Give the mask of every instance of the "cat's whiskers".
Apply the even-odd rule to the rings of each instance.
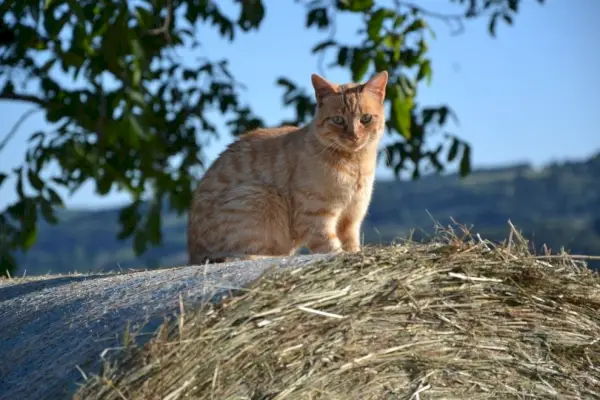
[[[317,157],[320,157],[326,154],[330,157],[334,155],[335,150],[336,149],[332,147],[337,145],[332,141],[326,144],[321,144],[322,148],[316,153]]]

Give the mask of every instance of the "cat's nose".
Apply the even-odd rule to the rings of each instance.
[[[359,140],[359,136],[353,133],[348,133],[350,134],[346,135],[347,139],[353,142],[357,142]]]

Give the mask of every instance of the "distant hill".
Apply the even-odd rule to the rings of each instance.
[[[418,181],[378,181],[364,229],[365,243],[387,243],[397,238],[404,238],[414,229],[414,239],[423,240],[432,232],[434,220],[447,225],[452,217],[459,223],[473,226],[473,231],[490,240],[505,240],[508,231],[507,222],[509,218],[532,241],[538,250],[544,242],[556,253],[562,245],[571,253],[600,255],[600,153],[586,161],[555,164],[536,170],[527,165],[476,170],[468,179],[460,180],[457,175],[443,176],[427,176]],[[118,231],[117,208],[99,211],[67,210],[60,213],[61,222],[55,226],[44,224],[40,227],[38,243],[27,254],[18,256],[21,274],[26,269],[27,275],[75,271],[106,270],[133,268],[152,268],[186,263],[186,218],[169,213],[164,214],[163,246],[153,249],[136,259],[133,254],[130,241],[119,241],[115,238]],[[590,263],[595,269],[599,265]]]

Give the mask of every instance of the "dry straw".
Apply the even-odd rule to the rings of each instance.
[[[90,378],[74,397],[80,399],[254,399],[526,399],[600,399],[600,276],[568,257],[550,257],[548,262],[530,254],[523,238],[512,229],[509,241],[501,246],[446,231],[436,243],[374,248],[306,268],[287,271],[273,271],[256,281],[248,290],[214,305],[207,304],[197,311],[185,310],[185,319],[164,325],[155,339],[143,347],[126,349],[118,363],[106,365],[101,376]]]

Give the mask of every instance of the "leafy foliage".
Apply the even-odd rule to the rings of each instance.
[[[63,205],[56,189],[65,188],[74,193],[86,182],[94,182],[98,195],[105,195],[115,188],[130,193],[131,203],[120,211],[120,239],[133,238],[132,245],[137,255],[162,242],[161,217],[164,204],[180,215],[190,202],[193,184],[203,166],[202,137],[218,134],[214,122],[207,116],[212,109],[224,115],[232,132],[238,134],[264,124],[238,96],[242,87],[229,70],[227,60],[211,60],[201,57],[199,65],[189,67],[177,55],[177,49],[199,47],[196,31],[201,24],[213,26],[226,42],[260,27],[267,13],[263,0],[234,1],[238,6],[237,18],[223,14],[216,0],[142,0],[127,2],[112,0],[100,2],[88,0],[5,0],[0,3],[0,100],[24,101],[45,112],[46,120],[54,126],[50,132],[33,132],[24,163],[11,171],[0,171],[0,186],[9,173],[14,176],[19,200],[0,214],[0,272],[16,270],[14,251],[27,251],[36,241],[40,215],[47,223],[57,223],[56,208]],[[419,107],[416,102],[418,84],[430,83],[433,76],[427,43],[433,32],[426,21],[432,18],[460,21],[483,16],[490,19],[490,33],[494,35],[498,18],[510,23],[518,11],[520,0],[451,0],[462,11],[456,15],[442,15],[397,0],[393,7],[379,6],[372,0],[314,0],[300,2],[306,6],[306,27],[332,33],[314,46],[313,53],[323,55],[333,52],[335,60],[328,66],[351,70],[353,80],[360,81],[372,70],[388,70],[391,77],[386,101],[390,109],[389,134],[397,134],[397,141],[385,149],[387,165],[397,173],[412,165],[414,179],[420,177],[423,161],[438,171],[457,160],[462,176],[470,173],[470,146],[454,135],[446,134],[447,140],[431,147],[428,140],[434,130],[441,130],[453,113],[449,106]],[[276,81],[284,89],[283,102],[296,110],[295,124],[306,123],[314,111],[312,96],[284,76]],[[336,16],[342,13],[362,15],[361,44],[355,45],[339,42],[334,34]],[[60,173],[48,177],[48,167],[57,163]],[[14,128],[0,144],[0,152],[15,133]],[[65,76],[73,85],[63,84]],[[151,205],[142,209],[145,200]]]

